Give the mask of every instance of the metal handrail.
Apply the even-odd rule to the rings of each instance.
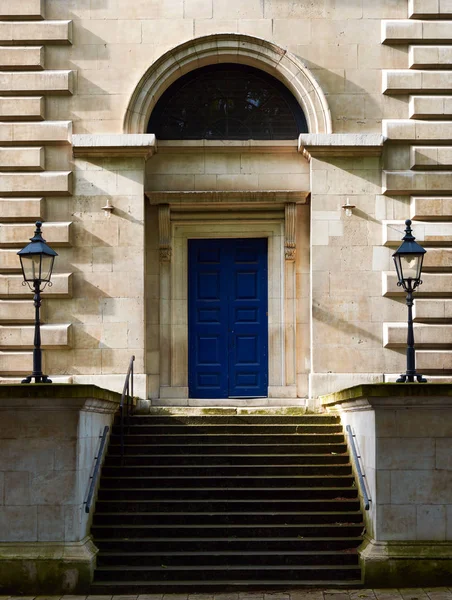
[[[359,484],[361,489],[364,501],[364,509],[368,511],[370,509],[370,505],[371,499],[369,498],[364,480],[365,474],[363,474],[359,460],[361,457],[357,453],[354,437],[356,437],[352,432],[351,426],[347,424],[346,429],[348,435],[352,452],[357,473],[358,477]]]
[[[126,399],[127,417],[127,425],[129,425],[130,410],[130,406],[133,401],[133,396],[134,390],[133,386],[134,366],[135,357],[136,356],[132,355],[130,360],[128,369],[122,393],[119,410],[120,410],[120,435],[121,453],[121,457],[125,456],[124,455],[124,402]]]
[[[97,480],[99,473],[103,455],[106,443],[107,435],[109,431],[109,426],[105,426],[102,435],[100,436],[101,440],[98,453],[94,460],[96,460],[92,476],[91,475],[90,480],[91,480],[88,494],[87,499],[85,503],[85,513],[90,513],[91,505]]]

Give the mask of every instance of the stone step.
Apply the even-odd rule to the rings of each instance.
[[[239,477],[246,476],[252,469],[253,477],[294,476],[319,476],[328,477],[332,475],[351,475],[351,464],[318,464],[313,463],[308,465],[248,465],[244,464],[222,465],[188,465],[126,466],[104,466],[101,474],[105,477],[127,478],[132,477],[198,477],[202,478],[213,477]]]
[[[283,578],[290,581],[316,580],[328,579],[332,580],[347,579],[359,579],[362,574],[358,565],[266,565],[262,567],[251,564],[245,567],[237,565],[228,565],[228,574],[235,583],[245,580],[261,581],[262,579],[277,581]],[[203,581],[217,583],[225,574],[225,569],[220,565],[203,565],[196,568],[192,565],[171,568],[166,565],[162,566],[143,566],[131,565],[125,570],[115,566],[96,568],[95,581],[99,583],[104,581],[127,582],[130,586],[130,582],[147,582],[154,584],[155,580],[171,582],[177,580],[202,582]]]
[[[102,488],[110,488],[125,487],[150,489],[157,488],[196,488],[202,485],[207,485],[211,488],[218,488],[231,487],[239,489],[243,487],[247,489],[252,488],[277,487],[278,488],[297,487],[301,488],[338,486],[336,487],[351,486],[355,483],[350,475],[331,475],[327,477],[319,475],[303,475],[273,476],[269,478],[265,476],[253,475],[249,474],[232,476],[198,476],[195,480],[191,477],[175,476],[146,476],[128,477],[124,476],[102,477]]]
[[[186,454],[177,456],[156,454],[152,455],[141,454],[121,456],[108,454],[104,462],[104,467],[116,467],[121,465],[138,467],[157,465],[161,467],[166,466],[199,465],[208,466],[231,465],[259,465],[279,465],[344,464],[348,463],[348,453],[339,454],[335,453],[313,455],[309,454],[302,455],[296,454],[249,454],[239,453],[237,454],[198,454],[190,455]]]
[[[182,487],[178,481],[172,489],[155,485],[152,489],[144,487],[134,487],[130,485],[117,483],[117,485],[105,486],[102,478],[98,495],[99,500],[133,501],[138,500],[147,500],[162,501],[176,498],[188,501],[211,500],[234,501],[252,500],[258,498],[264,501],[269,500],[318,500],[342,498],[357,499],[357,488],[351,486],[346,482],[341,481],[340,485],[324,480],[325,485],[317,487],[313,481],[310,486],[300,487],[299,482],[289,487],[270,487],[266,481],[259,487],[246,486],[222,489],[217,486],[213,487],[208,483],[201,487]]]
[[[356,552],[356,548],[362,543],[362,538],[358,536],[348,536],[344,535],[339,537],[292,537],[279,539],[263,537],[257,539],[248,537],[234,538],[208,538],[201,536],[197,538],[153,538],[139,539],[108,538],[96,537],[96,544],[102,553],[106,551],[127,553],[132,552],[148,552],[151,544],[154,551],[163,553],[176,551],[183,552],[202,552],[211,553],[228,551],[229,552],[258,552],[269,551],[282,553],[296,551],[315,552],[324,551],[337,551]]]
[[[321,565],[327,561],[339,565],[356,565],[358,561],[358,552],[346,552],[340,551],[319,551],[314,553],[306,551],[294,551],[283,554],[274,551],[260,552],[238,552],[227,551],[211,553],[207,552],[170,552],[163,554],[156,552],[132,552],[125,555],[121,552],[102,552],[97,557],[97,566],[117,565],[126,568],[130,565],[153,566],[159,567],[163,564],[168,567],[197,565],[202,564],[210,566],[217,565],[242,565],[244,557],[250,564],[263,566],[274,565]]]
[[[329,423],[321,424],[316,423],[312,424],[303,423],[297,424],[288,424],[276,423],[272,424],[240,423],[219,424],[204,420],[204,423],[188,424],[175,424],[171,425],[161,424],[138,424],[133,420],[127,427],[127,434],[131,436],[138,435],[163,435],[167,438],[176,435],[211,435],[218,436],[226,434],[237,435],[249,434],[252,435],[275,434],[288,435],[320,434],[324,435],[331,434],[338,434],[342,433],[342,425]],[[112,434],[116,435],[120,435],[120,425],[115,425],[112,429]]]
[[[154,593],[180,594],[184,596],[188,593],[195,593],[220,592],[218,593],[245,591],[259,591],[263,589],[271,591],[283,591],[291,587],[309,589],[314,587],[339,588],[353,589],[362,587],[362,579],[355,579],[331,580],[324,576],[317,580],[287,580],[280,577],[276,580],[262,579],[250,581],[236,581],[228,579],[218,580],[214,583],[209,581],[187,581],[183,580],[170,582],[165,581],[141,582],[131,582],[109,581],[108,583],[94,582],[91,586],[92,595],[104,595],[112,596],[116,594],[131,595]]]
[[[161,514],[184,511],[186,515],[193,512],[208,513],[213,512],[217,513],[231,511],[259,512],[308,511],[330,511],[334,510],[345,512],[359,510],[360,504],[358,498],[343,498],[339,495],[337,498],[325,499],[295,499],[279,498],[266,500],[258,499],[229,500],[225,499],[193,500],[168,498],[159,500],[117,500],[111,499],[97,500],[96,507],[96,513],[113,512],[157,512]]]
[[[227,414],[210,414],[210,409],[208,415],[175,414],[174,416],[146,415],[135,415],[131,417],[130,424],[148,424],[171,425],[177,424],[198,425],[207,422],[212,425],[221,424],[330,424],[336,424],[340,423],[339,417],[332,415],[325,415],[303,414],[297,415],[285,414],[276,409],[274,414],[271,410],[267,410],[267,414],[253,414],[250,410],[250,415],[246,412],[231,415]],[[119,420],[114,421],[117,424]]]
[[[156,444],[161,448],[171,445],[185,444],[183,445],[212,444],[216,445],[236,443],[247,446],[255,444],[259,445],[276,444],[284,444],[288,445],[300,443],[308,444],[309,443],[326,444],[343,442],[344,438],[342,433],[310,434],[294,434],[290,436],[283,434],[256,434],[252,433],[246,434],[201,434],[194,433],[190,434],[150,434],[144,435],[136,434],[124,435],[124,441],[126,445]],[[119,444],[119,435],[111,434],[112,443]]]
[[[142,513],[135,512],[129,513],[120,512],[106,513],[96,513],[93,522],[94,526],[114,525],[120,523],[124,526],[130,525],[148,527],[153,526],[176,525],[220,527],[224,525],[238,526],[247,525],[265,526],[272,525],[307,525],[318,524],[349,525],[355,523],[362,523],[362,516],[359,510],[354,512],[350,511],[346,512],[280,512],[261,512],[251,513],[246,511],[213,513],[196,512],[163,513],[159,512],[153,513],[146,512]]]
[[[134,455],[138,452],[143,455],[157,455],[163,452],[167,455],[177,456],[198,454],[201,452],[206,455],[221,454],[226,456],[232,454],[257,454],[261,455],[274,454],[279,454],[284,455],[297,453],[302,455],[311,454],[332,454],[330,453],[342,454],[346,452],[347,448],[344,440],[339,442],[321,443],[296,443],[274,444],[270,443],[236,444],[232,443],[220,444],[200,444],[192,443],[182,446],[179,444],[165,444],[164,448],[148,443],[140,444],[138,448],[136,444],[124,444],[125,455]],[[121,448],[119,443],[119,439],[115,440],[110,438],[109,455],[119,455]]]
[[[227,524],[217,525],[189,525],[185,524],[167,525],[142,525],[123,525],[117,524],[93,525],[91,529],[94,538],[141,538],[154,540],[160,538],[190,538],[194,536],[202,538],[228,539],[232,537],[261,538],[261,537],[302,539],[306,537],[326,537],[330,538],[339,537],[356,537],[361,534],[364,526],[362,522],[358,523],[324,524],[320,523],[302,524],[280,524],[274,525],[269,523],[234,525]]]

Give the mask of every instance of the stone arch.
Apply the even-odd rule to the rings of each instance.
[[[145,133],[150,115],[156,103],[165,90],[181,76],[197,68],[218,63],[240,63],[258,68],[279,79],[292,93],[304,111],[310,133],[332,133],[332,124],[330,111],[324,94],[308,68],[294,55],[275,44],[265,40],[241,34],[227,33],[209,35],[188,41],[166,52],[147,70],[132,94],[124,120],[124,133]]]

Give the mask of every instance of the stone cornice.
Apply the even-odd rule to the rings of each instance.
[[[377,134],[300,134],[298,142],[298,150],[309,160],[311,156],[317,158],[328,157],[346,157],[379,156],[382,152],[384,141],[384,136]]]
[[[151,205],[168,204],[175,208],[187,208],[195,206],[200,206],[213,205],[222,207],[228,205],[265,205],[277,207],[289,203],[304,204],[308,202],[309,192],[305,191],[280,190],[266,191],[248,190],[218,191],[150,191],[145,193]]]
[[[111,134],[106,135],[82,134],[74,134],[72,138],[73,154],[75,158],[82,157],[140,157],[147,158],[153,155],[156,151],[156,139],[154,134]]]

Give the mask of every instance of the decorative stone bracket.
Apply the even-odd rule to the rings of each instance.
[[[287,203],[285,206],[285,259],[288,261],[295,261],[296,257],[296,222],[297,208],[295,203]]]
[[[170,262],[172,253],[171,240],[171,221],[170,208],[169,204],[163,204],[158,206],[159,235],[159,246],[160,262]]]

